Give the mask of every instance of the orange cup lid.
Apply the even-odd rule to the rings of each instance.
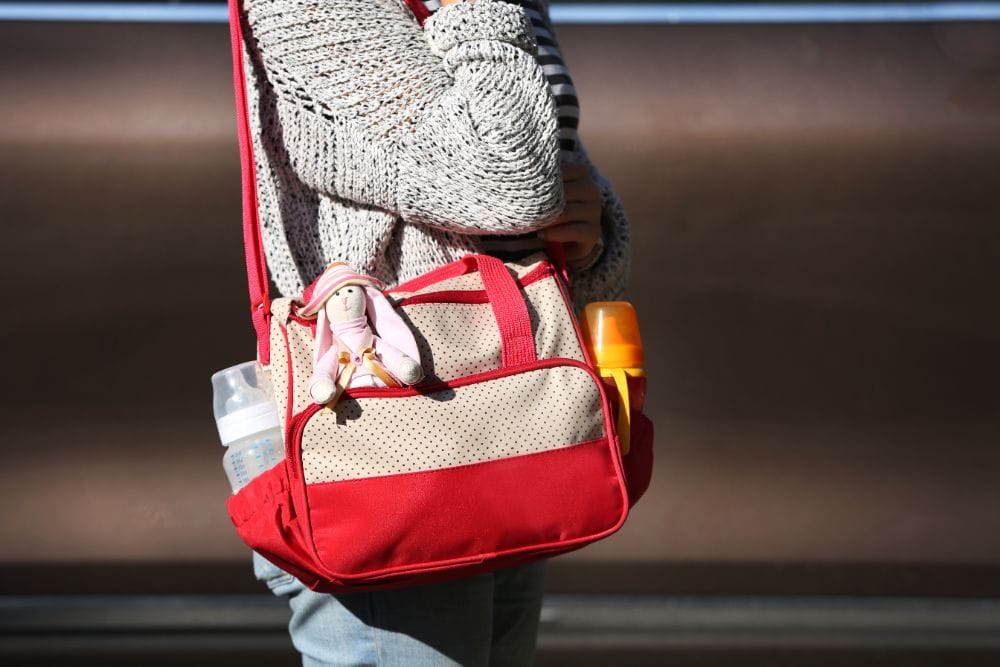
[[[642,368],[644,360],[644,356],[635,309],[629,302],[621,301],[595,302],[587,304],[584,309],[583,333],[596,365],[605,368]]]

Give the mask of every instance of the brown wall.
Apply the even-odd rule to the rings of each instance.
[[[982,569],[999,592],[1000,447],[1000,323],[995,296],[1000,280],[1000,25],[756,26],[561,26],[558,31],[583,103],[582,133],[593,159],[617,187],[634,222],[635,268],[630,296],[639,308],[649,359],[651,409],[658,431],[654,485],[620,535],[566,558],[562,567],[638,561],[657,576],[681,568],[753,567],[817,567],[839,573],[839,591],[855,591],[850,567]],[[209,374],[254,355],[242,280],[237,160],[225,26],[0,24],[0,217],[5,225],[0,272],[9,294],[1,340],[8,356],[0,396],[5,464],[0,470],[0,563],[229,562],[246,558],[221,505],[227,494],[210,408]]]

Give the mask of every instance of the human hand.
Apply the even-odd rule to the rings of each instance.
[[[566,204],[564,209],[553,225],[539,232],[539,236],[547,242],[556,242],[564,244],[564,257],[569,264],[588,258],[602,240],[601,220],[602,208],[601,192],[591,175],[588,165],[581,163],[562,163],[562,171]]]
[[[440,0],[440,2],[441,6],[445,6],[453,4],[455,4],[461,1],[462,0]]]

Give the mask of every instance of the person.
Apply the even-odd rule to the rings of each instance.
[[[577,309],[587,302],[620,298],[627,282],[630,260],[628,219],[619,195],[590,160],[578,133],[579,104],[550,20],[546,0],[305,0],[241,0],[241,23],[261,233],[274,292],[296,296],[333,261],[341,260],[391,287],[475,251],[510,258],[536,251],[547,242],[563,243]],[[437,584],[382,591],[331,595],[311,591],[294,577],[254,553],[255,575],[291,605],[290,636],[305,665],[510,666],[530,664],[535,647],[544,581],[543,561]]]

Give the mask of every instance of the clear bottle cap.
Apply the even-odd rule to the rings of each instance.
[[[259,373],[259,365],[255,360],[236,365],[213,374],[212,378],[213,392],[213,409],[221,441],[224,446],[253,434],[277,427],[280,423],[269,380],[265,373]]]

